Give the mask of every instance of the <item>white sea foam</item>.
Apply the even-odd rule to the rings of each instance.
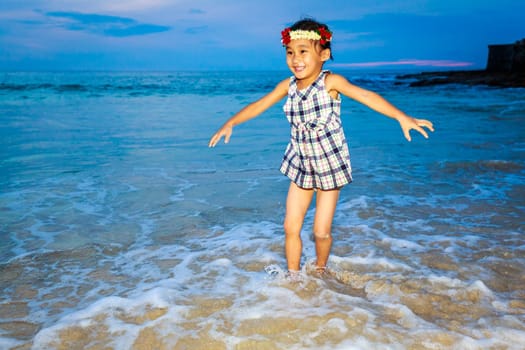
[[[376,257],[372,254],[369,255],[364,257],[360,256],[350,257],[342,257],[332,256],[331,260],[338,263],[340,265],[361,265],[372,266],[375,268],[379,268],[385,271],[409,271],[413,269],[405,264],[391,260],[387,258],[383,257]]]
[[[403,239],[398,239],[387,237],[382,239],[382,242],[389,244],[393,247],[397,249],[404,249],[417,250],[421,250],[425,248],[421,245],[412,241]]]

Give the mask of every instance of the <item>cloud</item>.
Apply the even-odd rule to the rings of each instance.
[[[204,10],[200,9],[193,8],[189,10],[189,13],[192,14],[206,14],[206,12]]]
[[[208,26],[206,25],[201,25],[203,26],[190,27],[185,30],[185,33],[193,35],[195,34],[199,34],[207,31],[208,30]]]
[[[67,12],[57,11],[55,12],[46,12],[46,16],[62,20],[59,25],[69,30],[78,31],[84,31],[92,33],[115,37],[123,37],[144,35],[168,31],[171,27],[152,24],[148,24],[140,23],[133,19],[124,17],[74,12]]]
[[[433,67],[466,67],[474,65],[474,63],[470,62],[455,61],[449,60],[431,60],[409,59],[403,59],[405,60],[389,61],[368,62],[354,63],[347,63],[331,64],[334,66],[345,68],[368,68],[388,66],[415,66],[420,67],[424,66]]]

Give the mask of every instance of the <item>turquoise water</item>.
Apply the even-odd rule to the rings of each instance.
[[[343,189],[334,224],[334,247],[329,265],[333,274],[322,279],[308,273],[308,264],[316,255],[309,237],[313,216],[309,211],[304,230],[304,278],[295,284],[283,278],[284,259],[282,224],[288,180],[277,171],[290,133],[280,103],[256,119],[236,128],[230,144],[208,149],[208,139],[230,115],[268,91],[289,74],[285,72],[87,73],[3,73],[0,77],[0,325],[0,348],[147,348],[272,349],[362,349],[366,348],[413,349],[519,349],[525,347],[525,121],[525,90],[456,86],[411,88],[388,73],[341,72],[354,83],[376,91],[413,116],[433,120],[436,130],[427,141],[414,133],[412,143],[406,142],[395,122],[345,98],[341,110],[352,159],[354,182]]]

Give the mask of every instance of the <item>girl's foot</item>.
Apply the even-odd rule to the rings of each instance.
[[[323,276],[327,271],[327,267],[325,266],[321,266],[323,267],[316,266],[315,268],[316,274],[319,276]]]
[[[286,279],[292,282],[301,282],[302,280],[301,272],[298,270],[288,270],[288,272],[286,276]]]

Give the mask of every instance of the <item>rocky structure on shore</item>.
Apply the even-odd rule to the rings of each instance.
[[[489,45],[489,52],[486,69],[480,70],[426,72],[415,74],[410,74],[399,76],[398,79],[416,79],[409,85],[417,87],[450,84],[485,85],[499,87],[525,87],[525,38],[513,44],[497,45]]]

